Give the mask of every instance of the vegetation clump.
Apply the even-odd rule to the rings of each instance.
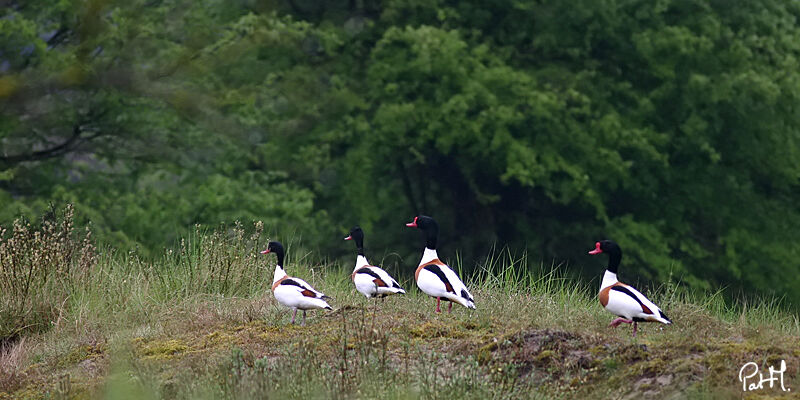
[[[52,207],[43,217],[40,224],[36,225],[23,219],[16,219],[10,232],[6,228],[0,227],[0,309],[0,346],[24,334],[43,331],[63,323],[63,317],[69,313],[70,298],[79,294],[85,281],[94,270],[98,257],[89,228],[82,237],[74,231],[74,210],[72,205],[68,205],[60,212]]]
[[[142,341],[139,337],[133,341],[140,343],[139,351],[145,359],[158,360],[170,359],[179,354],[188,350],[189,346],[177,339],[162,340]]]

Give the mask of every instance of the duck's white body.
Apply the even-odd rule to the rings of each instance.
[[[375,297],[382,297],[393,294],[404,294],[405,292],[397,282],[384,269],[369,264],[365,256],[358,254],[355,267],[351,277],[358,291],[363,294],[368,298]]]
[[[420,290],[426,294],[433,297],[445,299],[471,309],[475,309],[474,300],[465,285],[453,270],[439,259],[437,251],[426,247],[421,260],[415,274],[415,279]]]
[[[330,305],[325,301],[326,296],[312,287],[312,286],[303,280],[298,278],[288,276],[281,266],[277,264],[274,274],[272,289],[273,294],[277,301],[283,305],[295,310],[324,309],[331,309]]]
[[[664,314],[659,307],[634,288],[618,281],[616,273],[606,270],[603,277],[599,294],[601,304],[608,311],[613,314],[626,319],[639,322],[649,321],[652,322],[660,322],[666,324],[671,324],[671,322]]]

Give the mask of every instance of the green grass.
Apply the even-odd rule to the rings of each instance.
[[[642,323],[639,338],[631,338],[629,325],[614,329],[606,327],[612,318],[598,305],[595,288],[569,278],[563,267],[531,264],[525,254],[517,258],[507,252],[494,253],[466,279],[476,300],[477,310],[470,311],[456,305],[451,313],[434,314],[434,300],[420,293],[410,279],[416,265],[407,265],[401,280],[409,294],[371,302],[355,291],[349,278],[352,266],[314,261],[314,255],[301,252],[297,243],[288,243],[287,273],[305,279],[333,298],[334,311],[310,311],[307,326],[289,325],[290,312],[276,303],[270,292],[275,257],[256,254],[266,243],[257,224],[248,235],[239,225],[210,233],[201,229],[158,260],[144,260],[133,254],[115,254],[110,248],[100,252],[79,280],[66,289],[44,293],[46,304],[59,304],[46,327],[22,332],[7,340],[0,355],[0,399],[13,398],[186,398],[338,398],[427,399],[657,397],[741,398],[738,368],[750,360],[766,367],[785,359],[789,367],[785,384],[800,393],[800,323],[797,316],[782,309],[779,303],[768,299],[735,306],[727,305],[721,294],[696,294],[686,292],[672,281],[647,294],[675,320],[671,327]],[[768,389],[756,394],[778,396],[784,393]],[[451,260],[457,270],[461,260]]]

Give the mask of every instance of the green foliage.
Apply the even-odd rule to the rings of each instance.
[[[442,227],[441,250],[447,258],[458,250],[467,270],[496,243],[527,251],[530,258],[589,266],[582,273],[595,277],[602,267],[584,254],[598,238],[615,238],[625,249],[623,273],[644,281],[676,280],[697,289],[728,287],[733,294],[771,293],[800,305],[800,265],[797,261],[800,217],[796,207],[800,174],[798,101],[800,97],[799,5],[771,0],[735,4],[678,0],[579,2],[342,2],[202,1],[61,1],[13,2],[0,15],[0,219],[9,223],[20,214],[36,218],[53,202],[74,202],[80,223],[91,221],[100,240],[154,257],[197,224],[261,220],[271,229],[292,230],[336,258],[350,252],[333,239],[357,222],[369,232],[369,247],[397,254],[406,268],[419,254],[417,233],[402,231],[401,222],[420,212],[436,216]]]

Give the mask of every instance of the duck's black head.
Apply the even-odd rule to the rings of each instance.
[[[350,230],[350,234],[344,240],[353,240],[357,247],[359,255],[364,255],[363,248],[363,242],[364,234],[362,230],[359,226],[355,226]]]
[[[622,254],[621,249],[618,244],[611,240],[603,240],[596,243],[595,249],[588,253],[594,255],[598,254],[605,253],[609,255],[609,263],[607,268],[610,272],[617,273],[617,268],[620,262]]]
[[[261,254],[275,253],[277,257],[279,266],[283,267],[283,263],[285,252],[283,245],[280,242],[274,241],[269,242],[266,250],[261,251]]]
[[[438,234],[438,225],[436,221],[432,218],[428,216],[420,215],[415,217],[413,222],[405,224],[409,227],[415,227],[423,231],[425,235],[426,239],[426,247],[435,251],[437,242]]]

